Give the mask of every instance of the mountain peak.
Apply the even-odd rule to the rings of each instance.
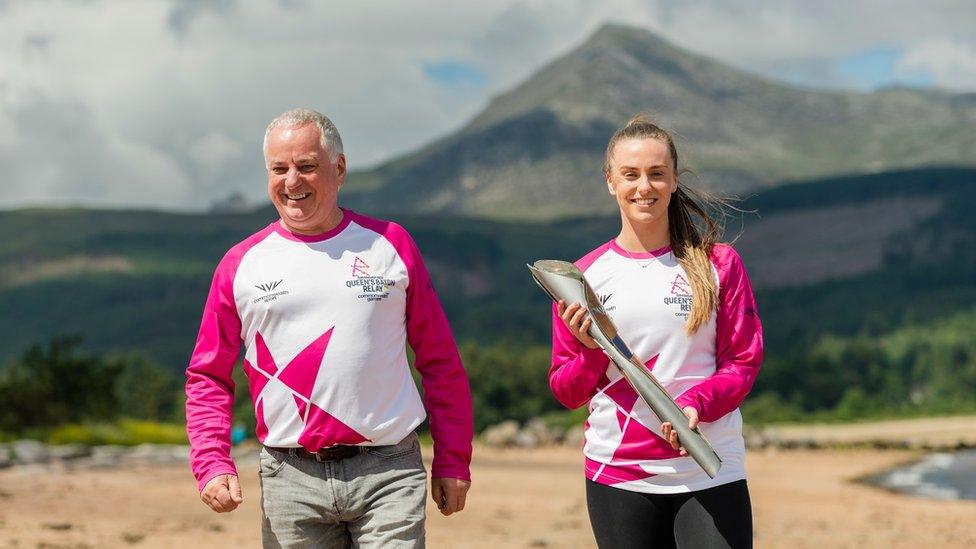
[[[616,205],[607,200],[601,172],[603,151],[614,130],[641,111],[676,134],[683,166],[694,168],[704,189],[736,193],[792,180],[892,169],[923,163],[958,163],[972,166],[976,144],[964,136],[971,135],[970,120],[976,119],[976,101],[967,96],[909,92],[851,93],[804,90],[758,76],[676,46],[648,30],[615,23],[602,24],[585,42],[548,64],[512,90],[494,98],[485,110],[457,133],[440,140],[413,155],[390,162],[368,176],[381,179],[379,192],[361,195],[368,210],[383,214],[389,189],[406,198],[395,207],[400,211],[462,214],[498,218],[552,218],[613,211]],[[951,149],[939,146],[948,138],[961,145]]]
[[[649,29],[612,22],[608,22],[603,24],[583,42],[583,47],[589,44],[601,44],[610,43],[615,44],[621,41],[634,41],[642,43],[657,43],[666,45],[673,48],[675,46],[660,35]]]

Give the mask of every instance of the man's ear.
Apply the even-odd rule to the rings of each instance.
[[[336,168],[337,172],[338,186],[340,187],[344,184],[347,172],[346,169],[346,158],[344,154],[340,154],[336,160]]]

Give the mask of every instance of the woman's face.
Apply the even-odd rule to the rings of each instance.
[[[609,193],[615,197],[623,216],[633,224],[640,225],[662,224],[667,228],[668,218],[668,207],[672,194],[677,190],[677,179],[668,146],[660,140],[652,138],[632,138],[619,141],[613,149],[607,183]]]

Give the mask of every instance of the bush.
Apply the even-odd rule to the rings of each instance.
[[[42,438],[51,444],[59,444],[76,443],[88,445],[115,445],[132,446],[146,443],[159,444],[188,444],[184,426],[180,424],[157,423],[148,421],[128,420],[123,420],[116,423],[85,423],[65,425],[52,429]]]

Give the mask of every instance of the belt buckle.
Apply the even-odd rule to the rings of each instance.
[[[359,453],[355,446],[338,446],[321,449],[313,454],[318,462],[338,461],[350,457],[356,453]],[[352,452],[355,448],[356,452]]]

